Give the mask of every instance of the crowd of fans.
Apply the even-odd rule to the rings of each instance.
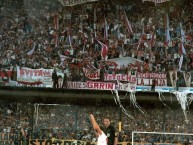
[[[182,2],[177,0],[156,5],[152,3],[146,2],[142,3],[141,0],[127,2],[123,1],[117,2],[113,1],[101,1],[70,7],[64,7],[58,2],[50,3],[43,0],[36,0],[32,1],[28,0],[24,2],[17,0],[1,0],[0,5],[0,68],[9,68],[16,65],[20,67],[39,68],[51,68],[56,67],[65,70],[70,70],[71,78],[82,75],[82,67],[86,65],[91,64],[98,68],[102,68],[105,66],[101,63],[101,49],[96,39],[108,45],[108,58],[116,58],[129,56],[144,61],[140,64],[134,64],[134,68],[142,72],[160,72],[173,70],[179,68],[180,55],[184,56],[182,67],[182,71],[192,72],[193,68],[193,50],[192,45],[193,14],[192,10],[193,6],[190,0]],[[0,105],[0,122],[1,132],[17,134],[22,136],[18,140],[24,140],[23,131],[32,138],[50,138],[54,137],[62,139],[77,139],[91,141],[95,139],[88,117],[88,112],[95,114],[98,122],[101,122],[102,116],[109,116],[117,128],[119,115],[116,107],[93,106],[86,107],[81,106],[73,108],[65,108],[68,113],[62,114],[64,109],[59,107],[52,109],[49,107],[43,109],[36,121],[37,115],[37,110],[34,110],[34,105],[2,101]],[[147,115],[141,114],[135,110],[131,112],[135,118],[135,120],[128,119],[127,116],[123,116],[123,128],[120,134],[119,141],[131,141],[131,131],[146,131],[183,132],[192,133],[192,122],[184,125],[184,116],[181,110],[175,110],[168,113],[157,109],[152,110],[147,108]],[[182,142],[188,136],[176,136],[172,135],[162,136],[137,134],[134,141],[145,142]],[[166,15],[168,14],[170,23],[168,30],[172,41],[166,42]],[[133,32],[128,32],[124,22],[124,10],[129,20]],[[180,21],[185,33],[184,44],[185,52],[181,50],[181,34]],[[105,17],[108,25],[108,37],[104,37],[105,23]],[[119,68],[124,68],[133,69],[133,64]],[[192,115],[190,111],[189,120],[192,120]],[[58,27],[56,21],[54,24],[54,20],[58,19]],[[40,126],[36,126],[37,120]],[[104,70],[109,71],[107,66]],[[77,79],[82,77],[75,77]]]
[[[69,79],[81,79],[83,72],[81,67],[92,65],[96,68],[102,68],[106,67],[104,71],[111,71],[107,64],[101,63],[104,60],[101,57],[101,48],[97,40],[99,40],[108,46],[108,59],[115,58],[125,57],[129,56],[137,59],[143,61],[142,63],[119,67],[114,69],[134,69],[141,72],[160,72],[174,70],[178,69],[181,55],[184,55],[181,71],[192,72],[193,68],[192,27],[193,23],[192,12],[192,3],[188,1],[184,2],[168,2],[156,5],[150,2],[143,2],[140,0],[127,2],[123,1],[119,2],[113,1],[99,1],[92,3],[88,3],[71,7],[63,7],[61,3],[57,2],[53,3],[44,0],[28,1],[23,2],[22,1],[1,1],[0,18],[1,22],[0,27],[0,64],[1,68],[10,67],[16,65],[21,67],[38,68],[51,68],[56,67],[64,70],[68,70],[71,76]],[[125,11],[133,31],[128,31],[124,21],[125,17],[124,13]],[[180,23],[185,34],[183,43],[185,50],[181,51],[181,44],[182,40]],[[171,40],[166,40],[166,30],[169,30]],[[169,18],[169,28],[166,23],[167,14]],[[105,18],[108,26],[109,27],[105,27]]]
[[[112,106],[96,105],[92,106],[68,105],[55,105],[30,104],[14,102],[10,103],[9,101],[1,101],[0,114],[1,124],[0,128],[1,132],[1,140],[12,140],[16,142],[32,139],[53,139],[53,138],[66,140],[73,139],[85,141],[90,142],[96,142],[96,137],[89,118],[89,113],[95,114],[97,122],[102,126],[102,119],[107,116],[111,118],[111,123],[116,129],[119,135],[119,142],[131,142],[132,136],[132,131],[151,132],[190,133],[191,135],[192,129],[192,114],[190,109],[187,114],[187,118],[189,121],[185,120],[184,113],[180,108],[171,106],[175,106],[175,102],[174,104],[168,107],[171,109],[160,107],[162,105],[154,106],[142,104],[142,106],[146,113],[142,113],[136,108],[125,106],[128,113],[134,117],[134,120],[130,118],[122,112],[122,130],[118,130],[119,128],[118,126],[120,118],[120,112],[117,106]],[[187,135],[177,135],[173,134],[169,135],[161,134],[162,135],[152,134],[134,134],[134,142],[148,142],[177,143],[183,143],[186,141],[191,142],[193,138]],[[2,138],[2,134],[12,134],[8,138]]]

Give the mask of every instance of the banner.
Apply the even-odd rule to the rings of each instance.
[[[90,81],[85,82],[87,83],[87,85],[88,89],[92,89],[103,90],[115,90],[115,83],[109,82],[96,82],[92,81],[94,82]]]
[[[32,139],[29,141],[29,145],[50,145],[59,143],[57,144],[60,145],[85,145],[87,144],[92,145],[96,145],[96,142],[90,142],[88,143],[84,141],[76,140],[66,140],[54,139],[50,140],[42,139]],[[156,143],[156,145],[177,145],[179,144],[171,143]],[[134,145],[152,145],[152,143],[142,143],[134,142]],[[126,145],[131,144],[131,142],[118,142],[117,145]]]
[[[84,82],[72,82],[68,81],[67,83],[67,87],[70,89],[86,89],[101,90],[114,90],[115,88],[115,83],[107,82],[97,82],[93,81],[95,82],[90,81]]]
[[[0,71],[0,83],[1,81],[4,82],[9,82],[10,77],[11,79],[12,74],[12,70],[8,69],[3,69],[1,70]]]
[[[136,84],[139,85],[143,86],[143,85],[147,86],[151,86],[154,79],[156,82],[156,86],[167,86],[167,74],[163,73],[149,73],[151,72],[143,73],[137,72],[136,75],[136,79],[137,77],[136,82],[137,80]]]
[[[120,81],[131,82],[136,83],[136,73],[134,72],[129,72],[126,74],[104,74],[104,81],[118,81],[116,80]]]
[[[67,84],[67,88],[70,89],[83,89],[88,90],[86,89],[99,90],[113,90],[115,89],[125,91],[132,91],[130,90],[135,91],[136,89],[136,85],[133,83],[123,83],[117,82],[119,83],[103,82],[93,82],[89,81],[85,82],[74,82],[68,81]]]
[[[86,142],[85,141],[75,140],[69,140],[55,139],[45,140],[47,139],[32,139],[29,141],[29,145],[50,145],[54,144],[63,145],[86,145]]]
[[[24,67],[22,68],[20,68],[17,74],[17,81],[21,83],[17,84],[20,85],[20,84],[23,85],[22,83],[24,83],[24,85],[26,84],[30,84],[29,85],[36,82],[41,82],[46,85],[47,84],[51,83],[52,81],[52,75],[53,69],[32,69]]]
[[[16,85],[20,86],[24,85],[43,87],[52,87],[53,82],[52,79],[52,74],[54,70],[55,69],[42,69],[44,68],[38,69],[32,69],[25,67],[23,67],[19,69],[17,73],[17,80],[18,84]],[[58,78],[64,78],[62,77],[64,76],[61,70],[57,69],[57,74]],[[60,82],[62,81],[60,80],[62,79],[58,80]]]
[[[118,90],[125,91],[136,91],[136,84],[131,82],[132,83],[124,83],[118,82],[117,86],[116,86]]]
[[[155,87],[160,87],[168,88],[172,87],[176,90],[176,87],[187,87],[191,88],[193,84],[192,77],[193,73],[190,72],[174,71],[156,73],[150,72],[143,73],[134,71],[129,71],[125,74],[123,73],[116,74],[112,74],[104,73],[103,78],[102,76],[103,81],[95,81],[101,79],[100,69],[84,69],[85,77],[87,77],[88,82],[71,82],[69,75],[67,75],[65,71],[58,69],[33,69],[25,67],[17,68],[5,69],[0,70],[0,86],[9,86],[42,87],[53,87],[53,78],[55,78],[57,82],[57,88],[80,89],[108,90],[114,90],[114,89],[126,91],[133,90],[139,91],[135,89],[139,86],[144,86],[151,87],[154,81]],[[193,90],[188,90],[191,92]]]
[[[99,0],[57,0],[64,6],[74,6],[79,4],[83,4],[89,2],[94,2]]]
[[[140,85],[151,86],[154,79],[156,82],[156,86],[167,86],[167,79],[166,74],[162,73],[148,73],[150,72],[145,73],[133,72],[128,72],[128,74],[105,74],[104,77],[104,81],[114,81],[119,80],[117,81],[131,82],[137,85]]]
[[[91,82],[93,81],[81,82],[72,82],[68,81],[67,84],[67,88],[72,89],[85,89],[100,90],[114,90],[116,87],[115,83],[109,82],[97,82],[95,81]]]
[[[92,80],[95,80],[100,79],[100,69],[97,69],[97,70],[93,72],[88,69],[83,67],[83,71],[84,71],[86,77]]]

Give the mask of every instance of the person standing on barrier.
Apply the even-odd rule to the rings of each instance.
[[[55,67],[52,74],[53,88],[58,88],[58,77],[56,68]]]
[[[108,139],[107,137],[101,129],[95,119],[93,115],[91,113],[90,115],[90,119],[94,129],[96,131],[97,139],[97,145],[107,145]]]
[[[118,137],[114,127],[111,125],[110,118],[106,117],[103,119],[103,125],[105,126],[101,127],[101,128],[108,138],[108,145],[117,145],[118,141]]]

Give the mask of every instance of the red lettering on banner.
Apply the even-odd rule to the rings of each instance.
[[[6,72],[8,76],[6,76],[6,74],[2,71],[0,71],[0,77],[11,77],[12,73],[12,71],[10,70],[5,70],[5,72]]]
[[[30,72],[29,70],[25,69],[24,70],[25,74],[24,75],[26,74],[28,76]]]
[[[91,89],[100,89],[107,90],[111,90],[115,89],[115,84],[114,83],[110,83],[109,81],[109,83],[97,82],[89,82],[88,80],[87,85],[87,87]]]
[[[42,76],[43,74],[42,75],[42,70],[39,70],[38,75],[38,76]]]
[[[159,86],[165,86],[166,85],[165,80],[161,79],[159,79],[158,81],[157,79],[158,85]]]
[[[83,88],[81,87],[81,83],[77,82],[68,82],[67,86],[68,84],[68,88],[79,89]]]
[[[38,72],[38,70],[34,70],[34,75],[37,76]]]
[[[88,78],[92,78],[90,79],[94,78],[92,79],[100,78],[98,71],[94,73],[89,73],[91,74],[88,73],[86,74]]]
[[[51,76],[51,72],[49,70],[45,70],[44,72],[43,70],[43,76]]]
[[[125,80],[125,75],[122,75],[121,80]]]
[[[116,74],[112,74],[113,78],[114,81],[116,78]]]
[[[141,73],[137,72],[137,78],[141,78],[150,79],[154,79],[152,78],[157,79],[166,79],[166,74],[160,73]]]
[[[20,69],[20,76],[23,76],[24,74],[24,70],[22,69]]]
[[[137,79],[137,85],[144,85],[144,80],[142,79]]]
[[[113,80],[112,76],[109,76],[109,80]],[[108,79],[107,78],[107,80],[108,80]]]
[[[33,76],[33,70],[30,70],[30,76]]]
[[[105,74],[104,79],[106,81],[116,81],[117,80],[131,82],[136,82],[136,76],[135,75],[125,74]]]
[[[95,88],[98,89],[98,83],[94,83],[94,90]]]
[[[127,75],[127,81],[131,81],[131,75]]]
[[[101,83],[100,88],[100,89],[104,89],[104,83]]]
[[[136,82],[136,77],[132,77],[132,82]]]
[[[98,68],[97,71],[93,72],[90,72],[88,69],[84,68],[83,69],[83,70],[85,74],[86,77],[90,79],[100,79],[100,71]]]
[[[105,73],[104,76],[104,80],[107,80],[108,76],[109,75]]]

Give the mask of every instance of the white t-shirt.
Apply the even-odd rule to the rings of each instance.
[[[102,134],[98,136],[97,145],[107,145],[107,137],[104,133],[103,131]]]

